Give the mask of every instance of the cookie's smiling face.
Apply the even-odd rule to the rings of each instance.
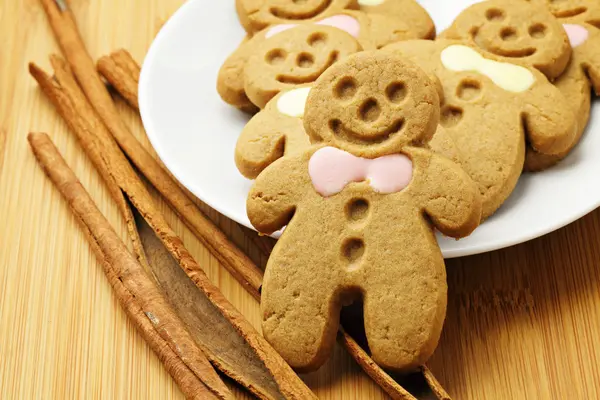
[[[333,100],[331,110],[331,118],[328,123],[328,128],[331,134],[341,140],[348,142],[366,145],[386,142],[400,133],[403,127],[405,118],[402,106],[408,95],[406,85],[401,79],[394,79],[388,82],[384,91],[371,91],[369,82],[349,76],[344,76],[335,83],[332,92]]]
[[[545,7],[535,2],[530,3],[523,1],[489,0],[472,6],[463,11],[448,30],[441,35],[447,38],[464,40],[494,55],[515,59],[526,63],[539,69],[550,78],[554,78],[562,73],[568,61],[570,53],[567,36],[562,26]]]
[[[309,84],[313,82],[324,72],[336,62],[362,49],[357,40],[348,33],[334,27],[311,24],[303,24],[291,27],[269,36],[257,46],[244,69],[245,90],[249,98],[262,109],[267,102],[281,91],[291,89],[300,85]]]
[[[278,83],[294,85],[314,82],[323,72],[338,60],[360,50],[359,42],[347,33],[331,27],[314,25],[301,25],[277,34],[267,39],[258,49],[259,58],[253,60],[261,64],[261,74],[272,76]]]
[[[313,141],[326,143],[357,155],[371,158],[399,152],[404,145],[416,142],[427,141],[432,135],[439,118],[439,99],[434,85],[419,68],[401,59],[388,54],[373,52],[363,52],[352,56],[329,69],[317,82],[310,93],[305,114],[305,127]]]
[[[526,16],[513,12],[510,9],[488,8],[485,12],[469,31],[470,35],[480,47],[494,54],[506,57],[513,57],[518,58],[531,56],[535,54],[538,48],[550,45],[549,43],[548,27],[543,22],[535,22]]]
[[[478,7],[477,12],[470,15],[471,21],[468,33],[481,48],[494,54],[506,57],[520,58],[534,55],[539,49],[556,47],[560,46],[562,35],[560,24],[554,23],[548,13],[538,14],[539,9],[530,6],[516,7],[488,7]],[[467,28],[465,24],[460,28]]]

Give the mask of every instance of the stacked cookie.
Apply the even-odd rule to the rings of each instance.
[[[469,7],[434,41],[431,20],[416,2],[409,0],[308,0],[297,3],[283,0],[237,0],[237,11],[249,36],[222,66],[217,87],[224,101],[255,114],[239,136],[234,159],[241,173],[255,182],[247,201],[249,219],[260,232],[270,233],[287,226],[268,263],[262,292],[263,334],[293,367],[302,370],[316,369],[325,361],[333,345],[341,307],[359,298],[364,301],[367,338],[374,360],[386,368],[406,372],[425,362],[436,346],[445,314],[446,289],[443,259],[434,236],[434,228],[456,239],[470,234],[482,220],[492,215],[512,193],[523,170],[538,171],[549,168],[568,155],[580,139],[589,120],[592,88],[600,89],[600,6],[596,0],[567,0],[560,2],[517,0],[488,0]]]
[[[236,0],[239,18],[249,35],[225,62],[218,75],[217,89],[224,101],[243,110],[251,112],[264,108],[267,102],[282,90],[290,89],[298,85],[311,83],[335,62],[359,51],[378,49],[393,42],[410,39],[429,39],[435,37],[435,28],[429,15],[413,0],[311,0],[301,1],[279,0]]]
[[[446,312],[446,285],[444,261],[433,231],[434,227],[447,235],[458,238],[469,235],[480,222],[481,200],[475,184],[459,165],[427,148],[427,143],[436,131],[440,113],[438,87],[421,68],[405,59],[386,52],[365,51],[341,60],[321,75],[309,93],[305,108],[304,125],[313,145],[284,156],[267,167],[259,174],[249,194],[246,208],[251,222],[260,232],[272,232],[287,226],[269,259],[263,283],[261,306],[264,336],[294,368],[304,371],[316,369],[326,361],[335,342],[341,307],[359,298],[364,302],[364,325],[372,357],[381,367],[407,372],[423,365],[437,345]]]

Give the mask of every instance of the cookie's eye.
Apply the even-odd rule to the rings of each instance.
[[[403,82],[392,82],[386,89],[386,96],[389,101],[396,104],[402,103],[405,99],[407,94],[407,90]]]
[[[323,46],[326,45],[327,41],[327,36],[325,33],[321,32],[317,32],[312,34],[308,37],[307,42],[311,47],[318,48]]]
[[[488,10],[487,10],[485,15],[487,20],[493,22],[499,22],[504,20],[505,18],[505,14],[503,10],[497,8],[493,8]]]
[[[539,24],[534,24],[530,26],[528,31],[530,36],[533,38],[537,39],[541,39],[545,37],[546,35],[546,26],[538,23]]]
[[[285,50],[281,49],[272,49],[274,50],[270,50],[266,55],[265,60],[268,64],[275,65],[277,65],[282,63],[286,60],[287,56],[287,52]]]
[[[447,128],[455,126],[460,122],[463,116],[463,109],[459,107],[451,106],[444,106],[441,111],[440,122],[442,126]]]
[[[466,79],[461,81],[457,89],[456,95],[461,99],[466,101],[470,101],[475,100],[480,97],[481,93],[481,85],[478,81],[471,79]]]
[[[357,82],[351,77],[343,77],[334,88],[334,96],[341,100],[347,101],[352,99],[355,95],[357,91]]]

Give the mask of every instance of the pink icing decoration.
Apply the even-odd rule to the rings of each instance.
[[[336,15],[317,22],[318,25],[332,26],[345,31],[354,37],[358,37],[360,32],[360,25],[358,21],[354,18],[346,15]]]
[[[589,36],[588,30],[584,27],[580,25],[572,24],[562,24],[569,38],[572,47],[575,48],[581,45],[586,42]]]
[[[331,147],[324,147],[313,154],[308,165],[309,173],[315,190],[324,197],[332,196],[342,191],[346,185],[352,182],[359,182],[367,180],[373,189],[377,192],[386,194],[399,192],[408,186],[412,178],[412,161],[406,156],[399,154],[389,155],[374,159],[368,159],[357,157],[347,152]]]
[[[282,24],[280,25],[276,25],[269,29],[265,35],[266,40],[267,39],[277,34],[286,31],[298,25],[296,24]]]
[[[337,15],[330,17],[315,23],[321,25],[334,27],[345,31],[354,37],[358,37],[360,30],[360,25],[358,21],[354,18],[346,15]],[[283,24],[279,25],[275,25],[266,32],[265,37],[267,39],[277,34],[286,31],[298,25],[296,24]]]

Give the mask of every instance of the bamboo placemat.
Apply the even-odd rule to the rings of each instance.
[[[100,267],[66,204],[35,162],[25,139],[29,131],[48,131],[74,171],[121,236],[126,239],[126,229],[118,211],[96,171],[27,72],[27,62],[34,61],[48,70],[47,54],[59,51],[37,0],[0,0],[0,30],[3,44],[0,69],[0,399],[27,398],[183,398],[179,390],[122,312]],[[497,252],[448,262],[449,296],[448,318],[440,346],[429,366],[455,399],[592,399],[600,397],[600,216],[599,210],[566,228],[538,240]],[[158,29],[184,0],[71,0],[71,5],[91,54],[96,58],[123,46],[141,61]],[[304,377],[311,388],[323,399],[384,399],[385,395],[340,348],[321,371]],[[259,321],[258,304],[219,264],[162,202],[158,201],[173,229],[181,236],[187,248],[232,303],[258,328]],[[201,206],[256,262],[264,262],[238,225]],[[120,108],[137,137],[149,147],[138,118],[123,104]],[[250,397],[237,390],[240,399]]]

